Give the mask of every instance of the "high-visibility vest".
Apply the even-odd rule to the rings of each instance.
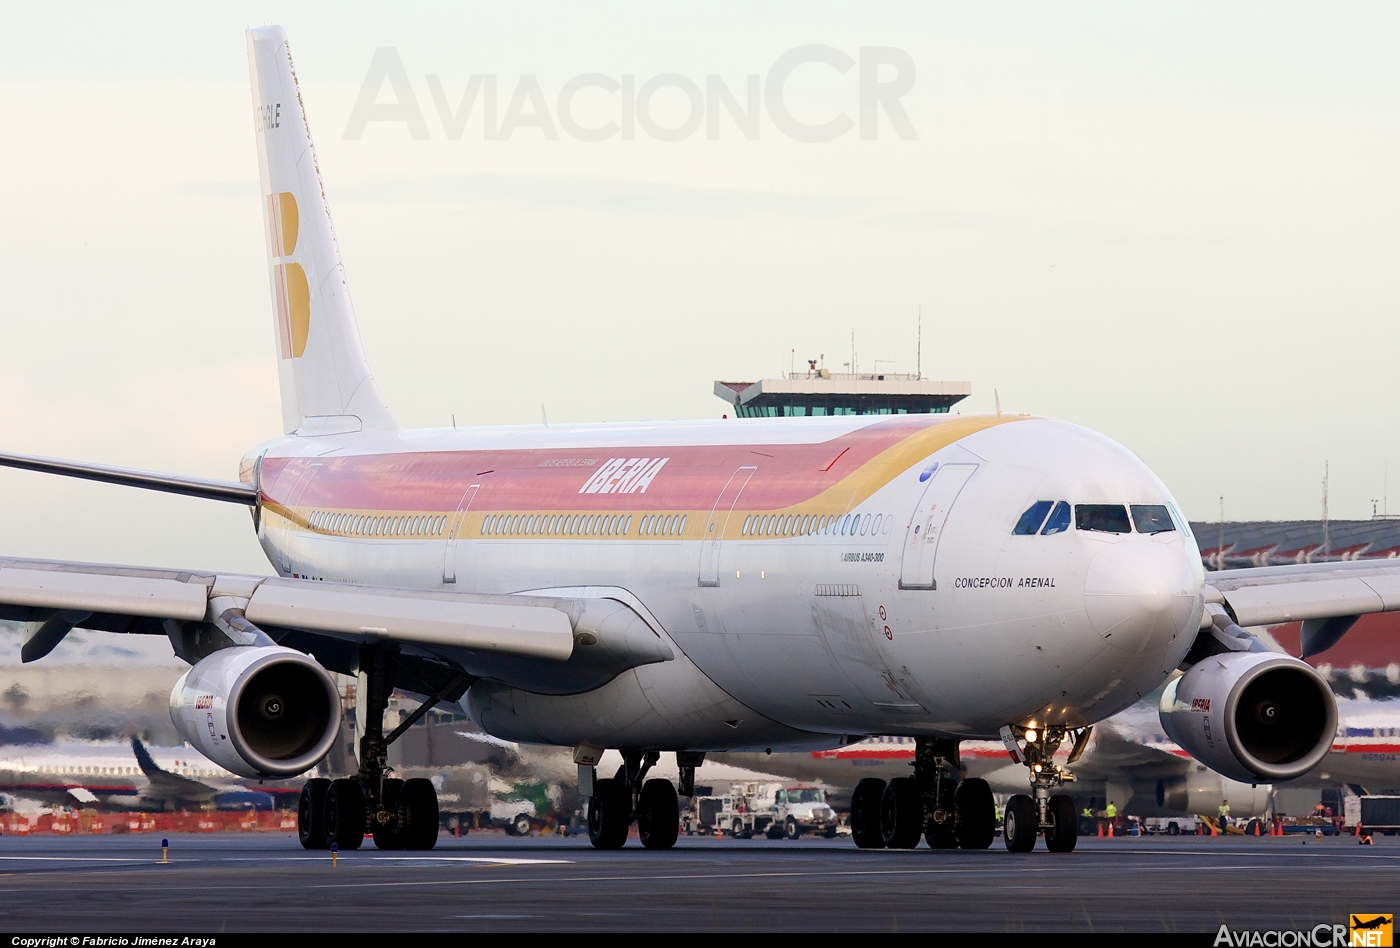
[[[1117,808],[1112,802],[1106,807],[1105,814],[1107,818],[1116,818],[1117,814]]]

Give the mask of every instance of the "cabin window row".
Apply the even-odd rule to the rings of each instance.
[[[481,530],[482,536],[624,536],[629,534],[634,519],[632,515],[612,515],[560,514],[548,515],[515,514],[511,515],[489,515],[484,519]]]
[[[323,532],[350,535],[383,536],[441,536],[449,518],[444,515],[390,516],[378,516],[324,512],[313,512],[308,521],[311,528]]]
[[[878,514],[817,515],[783,514],[753,515],[746,517],[741,529],[741,536],[787,536],[820,535],[833,536],[878,535],[889,530],[891,518]]]
[[[1144,534],[1158,534],[1177,530],[1173,516],[1167,505],[1078,504],[1073,506],[1073,518],[1069,503],[1041,500],[1031,505],[1022,515],[1013,531],[1014,535],[1051,535],[1067,531],[1072,526],[1083,531],[1126,534],[1135,531]]]

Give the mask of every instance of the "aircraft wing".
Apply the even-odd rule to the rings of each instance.
[[[629,667],[673,658],[673,653],[650,621],[630,605],[610,598],[607,590],[567,597],[550,595],[479,595],[444,591],[319,582],[312,580],[0,557],[0,618],[25,623],[20,654],[26,663],[44,657],[73,628],[169,636],[176,654],[192,663],[215,650],[232,645],[285,645],[312,654],[328,669],[352,675],[358,668],[358,648],[363,642],[390,640],[402,646],[395,686],[419,694],[437,694],[447,682],[458,681],[446,700],[455,700],[474,676],[525,682],[563,694],[580,683],[602,683]],[[574,649],[576,627],[594,632],[583,649]]]
[[[1207,603],[1226,607],[1239,626],[1262,626],[1303,621],[1302,647],[1303,657],[1327,650],[1363,614],[1400,610],[1400,561],[1359,561],[1250,568],[1206,573]],[[1210,621],[1209,607],[1205,621]]]
[[[1196,764],[1191,758],[1179,755],[1160,747],[1135,741],[1117,730],[1111,720],[1096,726],[1091,745],[1073,769],[1083,779],[1104,779],[1121,775],[1139,779],[1153,779],[1181,775]]]

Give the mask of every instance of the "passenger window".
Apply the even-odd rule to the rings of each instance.
[[[1082,504],[1075,507],[1076,529],[1088,531],[1115,533],[1131,533],[1131,526],[1126,509],[1120,504]]]
[[[1055,505],[1041,532],[1042,536],[1054,535],[1068,530],[1071,523],[1071,511],[1067,502],[1061,501]]]
[[[677,530],[677,534],[683,534],[684,529],[688,516],[682,516]]]
[[[1046,516],[1054,505],[1053,501],[1037,501],[1022,514],[1013,531],[1013,535],[1034,535],[1038,533],[1045,520]]]
[[[1132,520],[1137,532],[1145,534],[1152,534],[1175,531],[1175,527],[1167,507],[1163,505],[1131,505]]]

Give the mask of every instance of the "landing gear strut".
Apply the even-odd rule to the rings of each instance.
[[[1074,780],[1074,774],[1053,761],[1054,754],[1067,737],[1074,737],[1074,746],[1067,763],[1071,765],[1077,761],[1087,745],[1091,727],[1073,729],[1063,726],[1033,727],[1007,726],[1001,729],[1001,736],[1013,760],[1029,767],[1032,795],[1018,794],[1007,800],[1003,829],[1004,844],[1011,852],[1030,852],[1034,847],[1037,836],[1043,833],[1047,848],[1053,852],[1071,852],[1077,845],[1078,828],[1073,797],[1067,794],[1050,792]]]
[[[659,752],[623,752],[624,763],[613,778],[595,778],[593,769],[600,752],[581,748],[575,754],[580,766],[581,784],[591,784],[588,806],[588,824],[590,841],[597,849],[620,849],[625,844],[629,826],[635,818],[640,840],[646,849],[670,849],[676,844],[679,831],[679,802],[676,788],[666,779],[646,779],[647,774],[659,759]],[[704,753],[678,752],[681,792],[689,795],[693,793],[695,768],[703,761]]]
[[[305,849],[328,849],[334,843],[341,851],[359,849],[368,830],[379,849],[429,850],[434,847],[438,834],[439,814],[436,790],[430,781],[420,778],[405,780],[392,777],[387,758],[388,747],[442,699],[459,696],[470,678],[464,673],[458,674],[440,690],[423,683],[431,697],[387,736],[383,733],[383,717],[388,705],[397,658],[397,648],[377,643],[362,646],[359,666],[367,684],[360,698],[366,709],[364,733],[360,740],[359,768],[356,776],[332,781],[321,778],[309,780],[302,789],[298,813],[298,837]]]
[[[935,849],[986,849],[995,835],[995,807],[989,785],[980,778],[960,779],[959,740],[950,738],[918,738],[916,744],[913,776],[885,781],[870,777],[859,782],[853,797],[850,821],[854,840],[859,848],[878,848],[915,849],[921,836]]]

